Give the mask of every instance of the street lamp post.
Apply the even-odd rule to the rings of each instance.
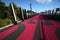
[[[32,3],[30,3],[30,11],[32,11]]]
[[[32,4],[31,1],[33,0],[30,0],[30,11],[32,11]]]

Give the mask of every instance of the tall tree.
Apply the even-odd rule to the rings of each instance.
[[[4,19],[5,18],[7,17],[7,12],[6,8],[5,3],[0,1],[0,18]]]

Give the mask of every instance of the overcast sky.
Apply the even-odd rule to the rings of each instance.
[[[44,10],[49,10],[60,7],[60,0],[31,0],[32,6],[32,10],[37,12],[46,11]],[[7,4],[5,5],[9,5],[9,3],[13,2],[18,6],[28,10],[30,9],[29,4],[30,4],[30,0],[1,0]]]

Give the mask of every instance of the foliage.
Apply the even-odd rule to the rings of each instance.
[[[6,18],[7,19],[2,20],[4,19],[0,19],[0,27],[1,27],[11,24],[12,22],[10,19]]]
[[[1,2],[0,3],[0,18],[5,19],[7,16],[7,11],[5,7],[5,3]]]
[[[6,6],[4,2],[0,2],[0,27],[10,24],[10,23],[14,23],[14,21],[13,18],[14,20],[13,14],[11,8],[11,6]],[[21,9],[21,7],[16,7],[18,6],[14,3],[13,3],[15,14],[16,12],[16,16],[18,21],[21,20],[22,20],[22,10],[23,10],[24,17],[26,14],[26,10],[24,9]],[[4,23],[4,24],[3,25],[3,23]]]

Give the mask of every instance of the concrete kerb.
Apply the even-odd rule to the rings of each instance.
[[[10,24],[8,25],[7,25],[3,27],[0,28],[0,30],[2,30],[9,27],[14,25],[15,24]],[[22,21],[17,21],[17,23],[21,22]]]
[[[10,24],[8,25],[7,25],[3,27],[0,28],[0,30],[2,30],[15,24]]]

